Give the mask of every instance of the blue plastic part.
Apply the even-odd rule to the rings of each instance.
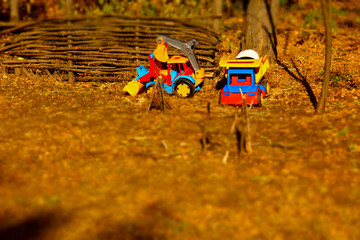
[[[163,86],[164,90],[169,94],[172,95],[174,93],[174,89],[170,86],[168,84],[164,83]]]
[[[145,87],[148,88],[150,85],[155,83],[155,81],[150,81],[146,83]]]
[[[195,91],[199,91],[200,90],[200,86],[198,85],[195,89]]]
[[[152,52],[150,55],[150,59],[153,59],[154,58],[154,54]]]
[[[175,78],[179,73],[177,71],[173,70],[171,72],[170,70],[171,79],[175,79]]]
[[[141,65],[136,69],[138,74],[138,75],[135,79],[137,80],[143,76],[149,73],[149,71],[142,65]]]
[[[260,89],[261,90],[265,92],[266,92],[266,87],[262,86],[263,85],[258,85]]]
[[[247,69],[233,68],[229,68],[228,73],[227,82],[228,84],[224,86],[224,91],[228,92],[237,93],[248,93],[248,96],[254,96],[260,87],[260,90],[266,92],[266,88],[264,86],[255,83],[255,76],[254,69]],[[251,75],[251,85],[247,86],[236,86],[230,85],[230,81],[231,77],[234,74],[247,74]]]

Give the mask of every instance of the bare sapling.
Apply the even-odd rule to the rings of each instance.
[[[322,11],[323,15],[325,30],[325,59],[324,74],[324,78],[322,84],[322,90],[320,96],[319,101],[316,108],[316,113],[320,114],[324,113],[326,105],[328,95],[328,91],[330,78],[331,56],[331,44],[332,40],[331,31],[331,0],[321,0]]]

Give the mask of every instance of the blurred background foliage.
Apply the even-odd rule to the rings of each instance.
[[[215,0],[72,0],[71,11],[73,17],[95,17],[101,15],[111,14],[125,16],[137,16],[160,17],[183,19],[192,19],[200,23],[210,26],[212,25],[215,14],[214,4]],[[322,24],[322,15],[320,9],[320,3],[317,1],[312,2],[307,0],[280,0],[281,9],[280,14],[280,20],[284,21],[282,11],[291,11],[295,13],[290,21],[297,27],[314,30],[318,29]],[[66,16],[66,2],[69,0],[17,0],[20,21],[39,20],[47,18],[60,18]],[[334,34],[338,31],[338,27],[359,25],[360,21],[359,12],[360,7],[358,1],[345,1],[333,0],[333,10],[332,30]],[[246,5],[249,0],[222,0],[222,22],[226,29],[237,29],[243,22],[244,10]],[[8,22],[10,19],[10,2],[14,0],[0,0],[0,22]],[[355,16],[351,22],[347,15],[351,11]]]
[[[72,0],[72,12],[74,16],[93,16],[107,14],[117,14],[125,16],[133,16],[137,15],[148,16],[154,16],[180,18],[184,18],[199,17],[204,18],[213,16],[213,1],[203,0]],[[65,0],[18,0],[18,4],[20,13],[20,20],[31,20],[58,17],[63,17],[65,14]],[[230,0],[224,0],[223,3],[225,14],[234,15],[235,12],[241,10],[242,6],[242,1]],[[0,21],[9,21],[9,10],[10,0],[1,0],[1,12]]]
[[[214,15],[214,0],[128,0],[72,0],[72,10],[73,16],[93,16],[107,14],[116,14],[126,16],[136,16],[134,15],[149,16],[169,17],[178,18],[201,18],[205,19]],[[66,0],[17,0],[20,14],[20,20],[33,20],[46,18],[63,17],[65,13]],[[223,16],[228,18],[243,14],[242,13],[245,5],[248,0],[222,0],[223,8]],[[8,21],[10,17],[10,12],[9,8],[11,0],[0,0],[0,21]],[[299,0],[280,0],[281,5],[286,6],[290,6],[297,3]]]

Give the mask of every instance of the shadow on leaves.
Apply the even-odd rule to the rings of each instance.
[[[31,216],[27,218],[22,221],[15,224],[6,224],[6,221],[1,221],[2,223],[0,227],[0,239],[7,240],[20,240],[41,239],[51,230],[55,227],[55,224],[61,222],[62,224],[64,219],[60,219],[58,216],[51,212],[44,212],[39,214]]]
[[[117,223],[111,226],[101,226],[105,229],[97,235],[97,239],[106,240],[162,240],[171,239],[172,234],[182,232],[188,225],[180,221],[175,215],[170,206],[161,201],[155,201],[144,208],[140,214],[134,219],[124,222]]]

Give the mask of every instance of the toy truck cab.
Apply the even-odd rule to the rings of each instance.
[[[225,75],[227,82],[223,88],[221,92],[220,99],[220,103],[224,104],[235,105],[243,105],[243,95],[246,99],[246,103],[261,106],[263,99],[269,92],[269,86],[266,80],[263,80],[263,77],[266,71],[269,67],[268,56],[263,57],[258,59],[249,58],[245,58],[232,60],[226,60],[222,59],[220,62],[220,67],[225,67]]]

